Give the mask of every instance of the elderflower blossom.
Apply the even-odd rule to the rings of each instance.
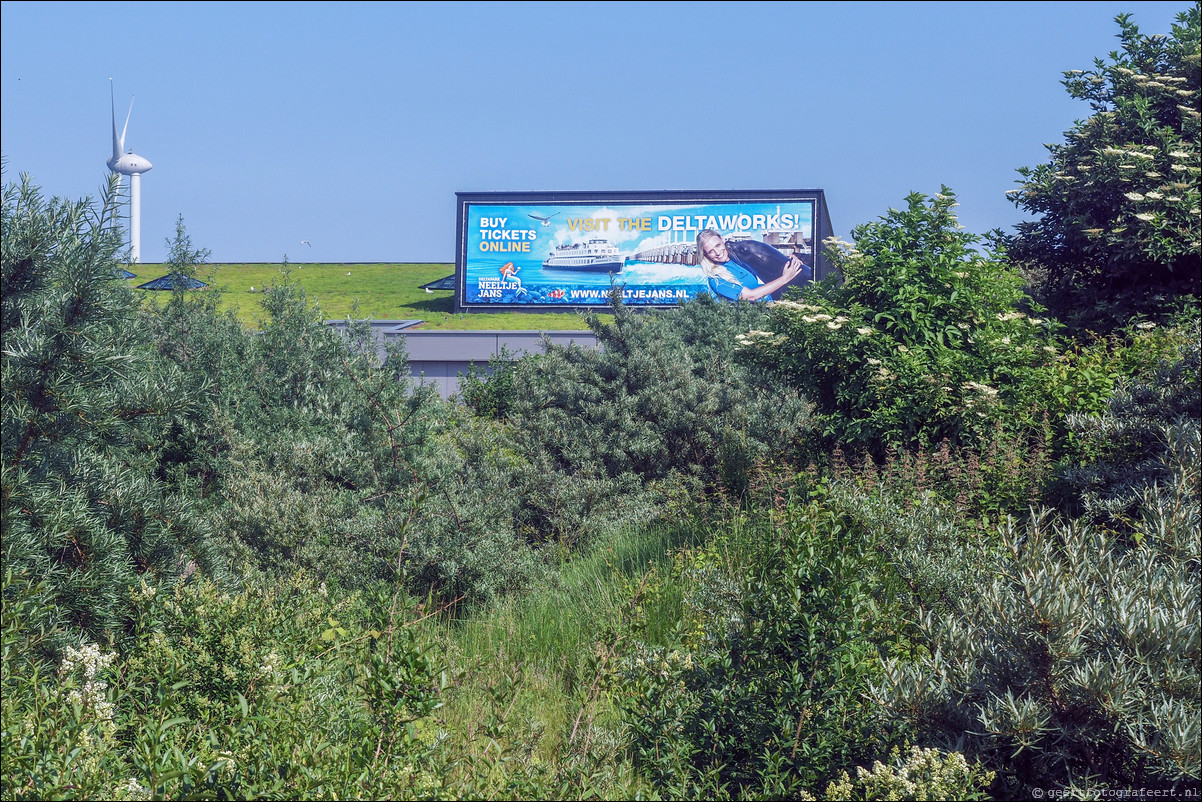
[[[760,345],[774,345],[782,343],[788,339],[785,336],[776,334],[772,332],[757,330],[752,330],[744,334],[737,335],[735,339],[738,346],[745,347]]]
[[[1149,213],[1140,213],[1135,215],[1136,218],[1142,221],[1149,222],[1154,220],[1155,216]]]
[[[1144,200],[1144,196],[1142,194],[1134,192],[1128,192],[1123,195],[1130,200],[1135,201],[1140,201]]]
[[[59,669],[59,676],[66,677],[82,672],[83,683],[81,687],[68,692],[67,699],[69,703],[92,715],[100,726],[102,738],[107,739],[116,731],[113,721],[114,704],[107,698],[108,683],[97,679],[97,675],[115,661],[116,653],[102,654],[98,645],[85,643],[78,649],[67,647],[65,655]]]
[[[875,334],[875,330],[869,327],[858,327],[856,330],[859,335],[864,336],[871,336]]]
[[[998,389],[976,382],[969,381],[961,385],[962,389],[973,391],[988,398],[992,398],[998,396]]]
[[[130,777],[127,783],[120,784],[117,788],[117,793],[113,795],[117,798],[132,800],[150,800],[153,795],[150,789],[140,784],[136,778]]]
[[[272,651],[264,658],[263,664],[258,669],[259,675],[265,678],[273,678],[279,670],[280,664],[280,659],[276,652]]]
[[[776,302],[776,306],[789,309],[796,309],[801,311],[815,313],[824,311],[822,307],[810,304],[805,304],[786,299],[783,299]]]

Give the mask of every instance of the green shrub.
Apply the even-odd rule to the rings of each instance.
[[[128,588],[143,574],[173,576],[190,561],[221,575],[221,561],[206,520],[197,512],[195,499],[162,479],[161,451],[169,420],[187,414],[192,400],[184,394],[178,373],[158,363],[143,328],[136,324],[134,300],[118,273],[119,234],[112,220],[116,207],[111,194],[98,211],[90,202],[45,201],[27,178],[21,186],[5,185],[3,197],[3,335],[0,467],[3,562],[30,592],[39,593],[51,631],[71,642],[73,632],[84,631],[94,642],[120,632]]]
[[[750,561],[723,559],[717,551],[691,559],[684,611],[675,639],[662,646],[646,645],[630,653],[617,695],[626,711],[635,762],[659,793],[675,798],[793,796],[884,750],[865,693],[879,670],[878,643],[893,636],[880,630],[880,555],[864,532],[845,530],[839,516],[811,506],[789,508],[776,528],[751,527]]]
[[[257,581],[235,594],[194,578],[170,591],[145,585],[134,591],[135,626],[127,656],[84,642],[57,662],[36,658],[39,635],[30,625],[28,596],[5,607],[3,655],[3,794],[6,799],[83,798],[407,798],[444,796],[459,754],[444,750],[431,718],[441,703],[441,666],[423,631],[415,625],[413,604],[387,587],[339,599],[305,576],[294,576],[263,589]]]
[[[1098,415],[1072,415],[1067,421],[1074,446],[1060,475],[1057,500],[1070,511],[1087,514],[1092,521],[1128,532],[1147,491],[1183,480],[1175,474],[1188,460],[1188,443],[1202,416],[1202,390],[1200,384],[1199,321],[1196,317],[1157,336],[1153,329],[1136,338],[1129,348],[1143,363],[1120,379],[1106,410]],[[1160,343],[1140,342],[1155,339]]]
[[[931,199],[913,192],[904,210],[892,210],[879,221],[854,228],[855,246],[828,242],[828,254],[844,280],[807,289],[803,303],[791,299],[774,304],[763,329],[749,331],[741,337],[744,354],[802,390],[817,406],[817,423],[827,442],[882,458],[888,449],[932,448],[945,439],[952,445],[977,444],[1001,423],[1011,428],[1032,425],[1036,416],[1035,370],[1049,360],[1050,323],[1019,311],[1026,302],[1019,277],[994,255],[974,249],[979,238],[962,230],[954,216],[955,196],[946,187]]]
[[[1174,298],[1182,293],[1196,304],[1199,290],[1198,252],[1202,220],[1199,209],[1200,47],[1199,7],[1194,3],[1179,14],[1170,36],[1142,35],[1127,13],[1117,16],[1121,49],[1110,53],[1108,62],[1096,58],[1093,69],[1067,71],[1063,83],[1071,97],[1089,102],[1093,114],[1067,131],[1065,144],[1047,146],[1052,157],[1047,164],[1019,170],[1023,185],[1010,193],[1016,205],[1037,218],[1020,224],[1008,246],[1012,257],[1034,269],[1038,293],[1064,321],[1080,327],[1104,330],[1124,325],[1136,310],[1156,314],[1174,306]]]
[[[959,750],[998,773],[994,792],[1024,797],[1034,788],[1096,793],[1103,789],[1144,787],[1162,793],[1198,792],[1199,778],[1200,588],[1200,441],[1197,339],[1175,363],[1161,366],[1152,383],[1116,395],[1107,414],[1078,424],[1101,442],[1101,460],[1069,473],[1084,492],[1083,518],[1057,523],[1037,515],[1024,527],[1004,527],[1000,551],[984,567],[979,591],[962,596],[952,610],[933,610],[922,621],[929,652],[918,660],[895,659],[878,691],[884,706],[936,743]]]

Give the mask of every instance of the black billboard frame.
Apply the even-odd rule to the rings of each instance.
[[[466,245],[468,210],[472,204],[515,205],[531,204],[588,205],[600,203],[653,203],[744,202],[753,203],[789,202],[813,202],[814,281],[824,280],[832,273],[821,243],[833,234],[824,189],[806,189],[802,190],[715,190],[587,191],[457,192],[454,313],[527,311],[533,313],[596,310],[610,306],[591,304],[534,305],[530,304],[464,304],[466,272]],[[639,305],[648,308],[671,308],[677,303]]]

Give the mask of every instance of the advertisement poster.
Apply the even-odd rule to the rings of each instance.
[[[732,300],[741,297],[759,300],[779,298],[788,286],[800,286],[815,277],[815,250],[816,220],[824,216],[820,197],[657,199],[653,202],[610,198],[568,199],[561,193],[543,200],[535,196],[486,198],[461,195],[457,263],[459,308],[571,307],[608,305],[612,286],[620,289],[624,303],[632,305],[674,306],[705,292]],[[742,287],[753,288],[740,296]]]

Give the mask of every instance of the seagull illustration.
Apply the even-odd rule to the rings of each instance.
[[[560,213],[556,212],[548,216],[543,216],[537,215],[532,213],[528,215],[530,217],[541,222],[541,224],[545,227],[549,226],[550,220],[553,217],[558,215]]]

